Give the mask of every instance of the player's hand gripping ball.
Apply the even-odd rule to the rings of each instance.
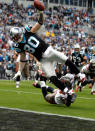
[[[34,6],[40,11],[44,11],[45,8],[44,3],[39,0],[34,0]]]

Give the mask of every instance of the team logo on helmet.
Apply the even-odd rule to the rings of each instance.
[[[11,38],[13,42],[19,42],[19,41],[21,38],[23,33],[23,29],[18,27],[14,27],[10,29],[10,38]]]

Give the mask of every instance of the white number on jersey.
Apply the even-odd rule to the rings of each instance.
[[[28,43],[24,46],[24,50],[28,51],[28,52],[33,54],[34,53],[36,48],[39,46],[39,42],[35,37],[31,36],[30,38],[29,36]],[[34,40],[34,44],[33,42]]]

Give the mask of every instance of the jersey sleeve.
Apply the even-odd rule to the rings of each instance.
[[[30,32],[32,27],[31,25],[25,25],[25,27],[24,27],[27,32]]]

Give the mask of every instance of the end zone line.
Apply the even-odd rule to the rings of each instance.
[[[45,115],[56,116],[64,117],[78,119],[83,120],[87,120],[86,121],[88,120],[91,121],[95,121],[95,119],[86,118],[73,116],[66,115],[52,114],[53,113],[40,112],[28,110],[18,109],[20,108],[14,108],[4,107],[0,107],[0,109],[6,109],[16,111],[24,112],[28,112],[32,113]]]

